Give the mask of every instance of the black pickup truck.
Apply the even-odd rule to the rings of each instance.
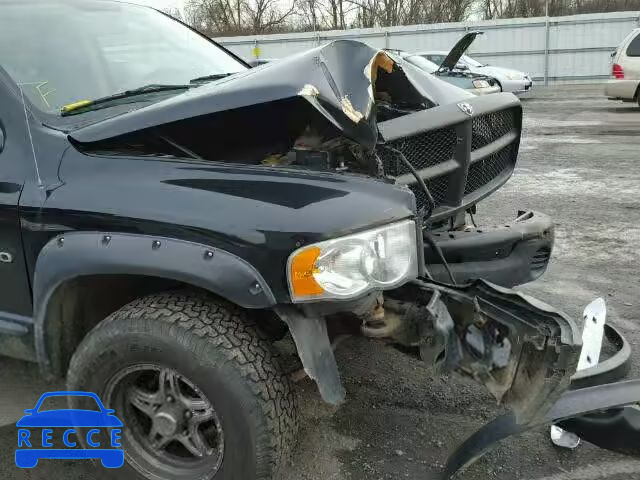
[[[516,166],[523,113],[518,99],[509,93],[477,98],[363,43],[341,40],[254,69],[201,34],[153,9],[105,0],[4,0],[0,11],[0,354],[38,362],[44,375],[66,377],[69,390],[93,392],[122,419],[125,468],[116,475],[150,479],[269,478],[286,457],[296,433],[296,399],[273,342],[291,334],[304,372],[315,381],[324,400],[337,405],[345,398],[331,344],[343,333],[385,341],[434,365],[434,373],[452,371],[473,377],[514,412],[451,457],[445,476],[477,458],[495,440],[535,425],[639,400],[637,382],[592,387],[568,392],[581,350],[580,327],[563,313],[508,288],[535,279],[545,271],[553,244],[553,225],[546,215],[525,210],[496,230],[475,225],[476,204],[507,181]],[[82,397],[74,397],[72,407],[82,409]]]

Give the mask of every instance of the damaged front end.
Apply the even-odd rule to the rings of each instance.
[[[498,402],[511,408],[519,425],[539,421],[564,391],[568,389],[579,360],[582,345],[579,330],[575,322],[564,314],[531,297],[481,280],[462,286],[449,285],[422,278],[379,296],[371,296],[348,306],[352,312],[346,313],[346,306],[333,306],[337,311],[327,310],[328,306],[304,305],[301,310],[293,307],[281,307],[278,313],[289,326],[308,374],[318,382],[323,399],[331,403],[340,403],[344,398],[330,346],[336,325],[358,325],[360,332],[350,332],[401,346],[403,351],[415,354],[432,367],[434,374],[454,372],[470,377],[486,387]],[[307,331],[310,324],[317,324],[312,335]],[[321,358],[323,366],[319,368],[314,362]],[[318,354],[309,356],[309,350]]]
[[[402,221],[414,222],[418,279],[384,291],[370,289],[357,298],[297,302],[279,297],[275,312],[289,327],[306,373],[317,382],[323,399],[337,405],[345,396],[332,350],[336,340],[343,333],[361,335],[397,344],[431,364],[435,373],[453,371],[475,379],[514,413],[487,439],[494,440],[544,422],[566,419],[565,411],[551,415],[566,396],[582,350],[580,331],[573,320],[538,300],[479,279],[485,271],[496,271],[494,259],[505,260],[513,251],[526,250],[519,258],[529,271],[527,281],[542,275],[550,254],[554,234],[549,220],[523,211],[514,224],[506,225],[508,234],[466,230],[465,213],[507,181],[516,165],[523,114],[518,100],[509,93],[477,98],[407,65],[397,65],[388,55],[357,42],[339,41],[190,90],[167,100],[95,123],[75,127],[68,136],[77,149],[92,155],[174,157],[256,167],[247,170],[254,176],[261,167],[269,171],[322,171],[318,181],[340,182],[343,175],[368,176],[367,183],[399,184],[407,205],[401,210],[386,207],[367,220],[347,218],[338,227],[328,222],[304,234],[288,235],[278,223],[279,249],[288,253],[369,228]],[[457,259],[463,270],[468,261],[479,267],[463,277],[466,285],[449,285],[423,276],[436,271],[423,261],[436,251],[428,241],[430,233],[444,236],[443,250]],[[320,272],[314,256],[300,273],[301,281]],[[456,456],[448,475],[478,456]],[[488,443],[483,440],[468,452],[483,452]],[[353,242],[355,252],[364,242]],[[330,212],[322,211],[320,217],[331,217]],[[279,189],[268,194],[280,198]],[[273,283],[287,284],[286,277]]]
[[[527,295],[480,280],[461,286],[444,284],[423,278],[377,296],[371,296],[348,305],[285,307],[278,309],[279,316],[288,324],[306,372],[317,383],[323,400],[336,405],[345,397],[332,348],[343,333],[357,334],[347,325],[359,326],[358,334],[397,346],[406,353],[414,353],[433,368],[433,374],[454,372],[473,379],[484,386],[509,412],[496,418],[461,443],[448,459],[442,478],[448,479],[478,459],[499,441],[540,425],[555,424],[603,448],[634,455],[640,453],[640,409],[631,405],[640,403],[640,381],[613,383],[622,379],[629,370],[630,350],[626,341],[614,328],[604,325],[604,320],[591,313],[595,306],[602,310],[604,303],[600,298],[585,309],[584,330],[568,316],[544,303]],[[590,357],[604,333],[618,349],[616,354],[599,364]],[[595,334],[592,326],[601,330],[599,339]],[[583,363],[588,366],[577,372],[578,365]]]
[[[446,285],[430,281],[416,281],[388,294],[390,299],[385,302],[385,317],[390,316],[395,327],[388,330],[389,337],[403,345],[417,348],[422,359],[433,367],[438,374],[455,371],[472,378],[484,385],[497,401],[511,407],[519,423],[527,423],[541,417],[568,387],[580,355],[581,341],[577,326],[573,320],[544,303],[520,293],[479,280],[464,286]]]

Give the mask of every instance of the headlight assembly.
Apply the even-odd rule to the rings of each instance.
[[[487,80],[473,80],[473,84],[475,88],[487,88],[490,86]]]
[[[299,302],[329,299],[346,299],[355,297],[371,290],[392,288],[418,276],[416,233],[416,226],[414,220],[406,220],[355,234],[309,245],[294,251],[289,258],[287,268],[288,281],[292,301]]]

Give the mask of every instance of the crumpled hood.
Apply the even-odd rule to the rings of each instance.
[[[107,119],[71,132],[70,138],[80,143],[95,142],[146,129],[187,119],[219,112],[296,97],[303,97],[347,137],[372,148],[377,140],[374,101],[376,79],[381,71],[386,73],[397,72],[398,79],[394,79],[395,88],[404,92],[413,91],[415,95],[426,95],[425,91],[411,82],[385,52],[376,50],[361,42],[341,40],[201,86],[157,103]]]

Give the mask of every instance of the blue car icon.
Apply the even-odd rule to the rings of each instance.
[[[18,448],[15,453],[15,464],[21,468],[34,468],[40,459],[100,459],[103,466],[107,468],[120,468],[124,462],[124,453],[119,442],[122,423],[114,414],[114,410],[106,409],[96,394],[90,392],[62,391],[46,393],[42,395],[34,408],[25,410],[26,415],[17,422],[18,432]],[[57,409],[40,411],[43,403],[48,399],[63,396],[80,396],[93,398],[100,410]],[[66,448],[53,448],[52,438],[55,427],[57,431],[65,428],[62,439]],[[82,428],[86,433],[86,443],[90,448],[76,448],[78,436],[82,434],[75,428]],[[101,445],[105,440],[98,441],[97,437],[101,428],[109,430],[109,445]],[[32,428],[38,428],[38,432],[32,432]]]

